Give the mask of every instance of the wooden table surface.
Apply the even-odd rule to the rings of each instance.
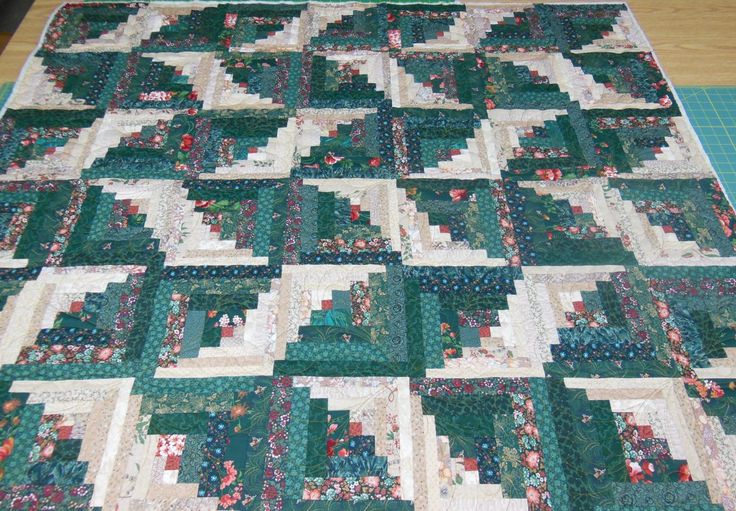
[[[736,85],[736,38],[732,36],[736,23],[736,0],[629,0],[629,5],[652,44],[666,72],[674,84],[682,86]],[[59,4],[59,0],[36,0],[27,14],[23,22],[0,57],[0,83],[15,81],[27,57],[34,51],[49,16]],[[495,3],[519,3],[500,0]]]

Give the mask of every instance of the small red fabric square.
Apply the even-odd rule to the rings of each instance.
[[[217,233],[221,232],[221,225],[219,224],[211,224],[210,227],[210,232],[214,232]]]
[[[332,130],[328,132],[329,137],[334,138],[338,136],[338,131],[336,130]]]
[[[332,300],[322,300],[321,303],[322,310],[332,310],[333,308],[333,304]]]
[[[129,215],[133,215],[138,214],[139,208],[139,206],[137,205],[130,205],[128,208],[128,213]]]
[[[656,154],[661,154],[663,151],[661,147],[657,146],[656,145],[653,149],[653,152]]]
[[[350,422],[349,425],[349,435],[352,436],[357,436],[362,435],[362,423],[360,422]]]
[[[359,204],[354,204],[356,205],[351,205],[351,221],[357,221],[360,217],[361,208]]]
[[[491,336],[491,330],[490,326],[481,326],[479,329],[479,333],[480,337],[486,338]]]
[[[181,461],[181,457],[179,456],[169,456],[166,458],[165,469],[166,470],[179,470]]]
[[[84,306],[84,302],[82,301],[75,301],[71,303],[70,308],[70,312],[74,313],[78,313],[81,312]]]
[[[444,33],[440,31],[441,32],[436,32],[436,37],[439,38],[443,36],[444,34]]]
[[[450,231],[449,226],[447,225],[440,225],[439,227],[439,231],[442,233],[449,233]]]
[[[477,459],[473,458],[465,458],[464,461],[464,467],[466,471],[476,471],[478,470],[478,466]]]
[[[674,231],[672,226],[670,225],[665,225],[661,228],[667,233],[673,233]]]
[[[652,427],[649,425],[639,425],[641,426],[637,426],[640,438],[645,439],[650,439],[654,438],[654,433]]]
[[[232,337],[234,333],[234,327],[232,326],[228,326],[224,327],[221,327],[221,336],[224,337]]]
[[[580,206],[576,206],[572,206],[572,209],[573,214],[582,214],[583,212],[583,208]]]
[[[581,313],[585,311],[585,307],[584,303],[580,301],[575,301],[577,302],[573,302],[573,307],[575,311],[576,312]]]
[[[451,149],[450,152],[451,155],[457,155],[461,154],[461,150],[459,149]]]
[[[73,427],[68,425],[64,426],[62,426],[58,428],[58,439],[61,440],[66,440],[70,438],[71,438]]]
[[[251,154],[257,153],[258,151],[258,147],[249,147],[248,149],[248,153]]]

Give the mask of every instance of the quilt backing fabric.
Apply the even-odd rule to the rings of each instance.
[[[624,4],[444,4],[155,2],[66,4],[59,8],[17,83],[0,120],[0,508],[29,510],[470,511],[498,510],[691,511],[736,510],[736,217],[633,16]]]

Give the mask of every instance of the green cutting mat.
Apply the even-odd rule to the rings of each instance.
[[[677,87],[677,92],[690,119],[702,143],[732,202],[736,202],[736,87]]]
[[[0,84],[0,108],[2,108],[9,97],[13,87],[13,82],[8,83],[4,83]]]

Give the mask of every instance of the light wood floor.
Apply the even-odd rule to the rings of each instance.
[[[736,39],[733,35],[736,28],[736,0],[629,0],[628,4],[642,26],[663,65],[664,70],[676,85],[736,85]],[[48,18],[60,0],[36,0],[23,22],[0,57],[0,83],[15,80],[28,56],[34,51]],[[497,3],[517,3],[502,0]]]

